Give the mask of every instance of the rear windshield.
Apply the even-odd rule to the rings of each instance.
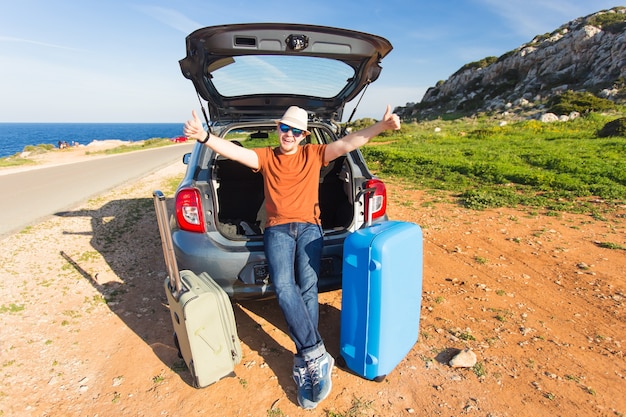
[[[224,138],[246,148],[277,147],[280,143],[275,125],[271,126],[264,125],[259,127],[253,127],[249,126],[245,127],[229,128],[223,135]],[[333,141],[331,134],[326,130],[319,128],[310,127],[311,133],[300,144],[316,144],[329,143]]]
[[[220,95],[226,97],[259,94],[290,94],[329,98],[335,97],[346,85],[354,75],[354,70],[348,65],[341,61],[316,57],[294,56],[255,55],[253,56],[240,56],[234,57],[234,61],[212,72],[212,82]]]

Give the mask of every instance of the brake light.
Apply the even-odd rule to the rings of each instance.
[[[367,220],[371,214],[371,220],[375,220],[386,215],[386,202],[387,198],[385,185],[380,179],[370,179],[365,184],[365,189],[372,188],[375,190],[373,194],[366,195],[365,204],[365,217]]]
[[[193,232],[204,233],[205,231],[205,225],[201,201],[200,192],[194,188],[187,189],[182,189],[177,193],[175,202],[176,216],[177,223],[182,230]]]

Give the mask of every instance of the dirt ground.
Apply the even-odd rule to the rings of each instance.
[[[185,167],[178,163],[140,180],[113,190],[0,241],[0,416],[345,416],[626,416],[626,366],[623,346],[626,340],[625,282],[626,206],[600,216],[562,214],[555,216],[541,210],[509,209],[474,211],[461,208],[449,194],[409,190],[394,182],[388,183],[390,217],[420,224],[424,232],[423,298],[421,308],[420,338],[409,354],[383,382],[370,382],[339,368],[334,369],[332,394],[312,412],[298,409],[291,373],[291,344],[275,300],[237,304],[234,308],[244,355],[235,375],[198,390],[190,386],[190,376],[173,345],[171,323],[164,293],[164,264],[151,198],[153,189],[172,190],[169,179],[181,175]],[[331,355],[338,356],[341,291],[321,294],[321,331]],[[467,347],[476,353],[478,362],[473,368],[451,368],[447,362],[454,353]],[[88,158],[80,149],[66,153],[52,152],[41,162],[56,163]]]

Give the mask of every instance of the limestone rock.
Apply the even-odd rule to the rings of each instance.
[[[394,110],[403,117],[423,117],[457,111],[509,111],[519,109],[527,111],[541,110],[538,99],[546,99],[564,91],[602,91],[603,97],[614,98],[619,95],[616,85],[626,78],[626,7],[619,6],[570,21],[549,34],[537,36],[529,42],[499,57],[489,57],[477,62],[465,65],[446,80],[438,82],[436,86],[429,88],[419,104],[399,108]],[[601,27],[595,25],[602,20],[599,16],[607,13],[618,13],[624,16],[624,22]]]
[[[477,363],[477,359],[476,355],[473,351],[469,349],[465,349],[460,352],[452,358],[449,362],[449,366],[456,368],[471,368]]]

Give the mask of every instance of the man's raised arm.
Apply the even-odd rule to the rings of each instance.
[[[388,105],[382,120],[373,125],[358,131],[349,134],[327,146],[325,152],[325,161],[329,162],[340,156],[348,153],[366,144],[370,139],[386,130],[400,130],[400,121],[399,116],[391,112],[391,106]]]
[[[240,146],[212,134],[204,130],[202,123],[198,117],[196,112],[192,109],[192,119],[186,121],[183,130],[184,136],[195,139],[212,149],[212,150],[229,159],[237,161],[244,165],[254,169],[259,169],[259,163],[257,155],[254,151]]]

